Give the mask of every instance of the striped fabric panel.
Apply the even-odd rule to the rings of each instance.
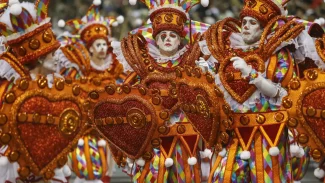
[[[272,163],[271,157],[268,151],[271,146],[269,144],[265,138],[263,136],[262,141],[262,147],[264,163],[264,182],[269,183],[273,183],[273,180]]]
[[[102,164],[100,156],[98,149],[97,143],[97,139],[96,138],[89,135],[88,138],[89,150],[90,158],[91,160],[93,173],[96,179],[101,179],[102,175],[103,175],[103,171]]]

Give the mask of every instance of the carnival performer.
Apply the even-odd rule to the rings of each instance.
[[[206,63],[202,58],[197,63],[202,69],[211,72],[215,65],[219,65],[215,79],[216,83],[224,93],[224,97],[233,112],[232,118],[224,121],[224,125],[230,130],[230,137],[229,142],[219,154],[209,177],[209,182],[293,182],[292,176],[291,159],[288,141],[288,131],[285,125],[287,114],[282,108],[282,98],[287,95],[287,85],[292,78],[296,77],[294,56],[299,55],[301,60],[308,57],[322,68],[322,63],[316,51],[313,40],[304,29],[304,25],[286,18],[286,12],[284,8],[285,2],[265,0],[246,0],[240,15],[241,21],[231,18],[227,18],[210,27],[205,36],[206,40],[199,43],[202,51],[206,55],[213,55]],[[291,51],[290,47],[294,47],[295,51]]]
[[[55,78],[60,78],[60,74],[55,74],[55,70],[60,70],[62,65],[58,63],[58,58],[55,52],[60,46],[60,44],[56,39],[51,29],[51,24],[47,12],[49,0],[39,0],[35,2],[35,4],[27,2],[20,3],[18,0],[8,0],[8,7],[0,17],[0,34],[5,37],[5,43],[8,47],[8,50],[0,56],[0,65],[1,69],[0,73],[1,81],[1,95],[5,94],[16,82],[19,79],[33,80],[41,75],[47,78],[48,87],[52,87]],[[0,182],[12,182],[21,181],[38,182],[44,179],[41,177],[37,177],[31,174],[27,176],[22,177],[18,164],[4,156],[10,153],[10,148],[1,142],[1,155]],[[51,181],[52,182],[67,182],[66,177],[70,176],[71,172],[68,166],[66,165],[60,169],[56,169],[55,174]],[[40,147],[46,144],[38,144],[35,141],[35,146]],[[69,66],[69,64],[65,64],[65,66]]]
[[[62,51],[64,60],[71,60],[75,64],[79,66],[80,71],[73,68],[65,68],[60,71],[63,76],[75,79],[79,79],[83,77],[87,78],[95,82],[108,83],[122,83],[124,79],[125,75],[123,71],[123,66],[118,61],[113,53],[110,44],[112,38],[111,27],[124,22],[123,17],[113,18],[115,17],[104,17],[100,15],[100,10],[101,0],[94,0],[92,4],[83,18],[70,20],[65,23],[63,20],[59,21],[60,27],[66,26],[71,28],[71,32],[66,33],[59,38],[61,45],[60,51]],[[91,132],[79,140],[77,147],[69,156],[69,164],[71,168],[77,176],[75,180],[76,183],[83,182],[103,182],[108,183],[113,173],[115,164],[106,141],[101,138],[96,132]]]
[[[113,51],[126,70],[132,71],[124,83],[126,85],[140,85],[151,89],[156,88],[160,90],[160,94],[164,100],[163,105],[165,109],[172,109],[177,100],[168,95],[168,91],[175,77],[175,69],[179,67],[191,66],[195,66],[195,61],[200,55],[199,50],[192,52],[193,48],[189,40],[197,40],[189,37],[191,29],[188,12],[192,6],[200,2],[196,1],[180,0],[182,1],[165,0],[167,1],[142,1],[150,10],[150,18],[151,24],[148,24],[131,32],[131,34],[120,42],[112,42]],[[131,175],[134,182],[201,182],[208,177],[210,163],[200,163],[204,161],[196,158],[209,159],[212,153],[201,144],[199,135],[188,121],[183,111],[179,109],[170,115],[165,125],[160,128],[159,133],[160,141],[159,145],[153,148],[152,157],[142,158],[134,160],[127,158],[127,162],[124,170]],[[197,33],[207,29],[207,25],[196,22]],[[177,131],[179,125],[184,125],[186,132]],[[186,36],[188,43],[182,45],[182,40],[186,40]],[[207,5],[209,1],[201,1],[202,4]],[[196,35],[194,30],[191,35]],[[135,4],[134,0],[129,3]],[[185,29],[186,25],[188,29]]]
[[[112,17],[104,17],[100,15],[100,10],[101,0],[94,0],[93,3],[88,10],[85,16],[81,19],[75,19],[67,21],[66,23],[62,20],[59,21],[59,26],[63,27],[66,26],[71,28],[70,33],[78,41],[61,48],[64,54],[69,60],[73,60],[75,64],[77,64],[81,70],[81,74],[86,77],[93,78],[101,78],[102,81],[110,82],[116,80],[117,83],[122,83],[125,78],[126,74],[123,73],[123,66],[118,61],[112,51],[111,45],[112,35],[111,27],[123,23],[124,19],[122,15],[116,18]],[[66,76],[74,78],[80,77],[77,71],[73,71],[69,70],[62,70],[61,73]]]

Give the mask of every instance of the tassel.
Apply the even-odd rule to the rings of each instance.
[[[129,2],[131,5],[135,5],[137,1],[138,0],[129,0]]]
[[[291,145],[290,146],[290,150],[291,156],[295,157],[294,156],[299,152],[299,146],[294,144],[293,144]]]
[[[124,21],[124,16],[120,15],[116,18],[116,19],[119,24],[122,24]]]
[[[10,13],[13,15],[17,16],[21,14],[22,10],[22,7],[19,1],[17,0],[9,0],[8,4],[10,9]]]
[[[190,157],[192,158],[188,158],[188,164],[191,165],[191,166],[196,164],[197,163],[197,159],[194,157]]]
[[[84,144],[84,140],[83,139],[79,139],[78,142],[78,146],[83,146]]]
[[[65,22],[63,19],[60,19],[58,22],[58,27],[63,28],[64,28],[66,23]]]
[[[324,170],[319,168],[316,168],[314,171],[314,175],[319,179],[320,179],[324,178],[325,174]]]
[[[226,156],[226,152],[227,153],[225,148],[223,148],[218,154],[219,156],[224,157]]]
[[[136,160],[136,164],[142,167],[145,165],[145,160],[142,158],[140,158]]]
[[[168,157],[165,161],[165,166],[168,168],[172,166],[174,162],[173,163],[173,159],[169,158]]]
[[[201,4],[203,7],[207,7],[209,4],[209,0],[201,0]]]
[[[102,139],[98,141],[98,146],[103,147],[107,146],[106,145],[106,141]]]
[[[271,147],[269,150],[269,154],[272,156],[276,156],[279,155],[280,151],[278,147]]]
[[[242,160],[246,160],[250,159],[251,155],[250,151],[242,151],[240,155],[240,157]]]
[[[101,0],[94,0],[93,3],[96,7],[97,6],[101,5],[102,1],[101,3]]]

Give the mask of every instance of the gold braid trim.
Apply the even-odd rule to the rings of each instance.
[[[140,50],[141,44],[140,46],[140,42],[142,45],[142,49],[145,51],[149,59],[149,54],[146,48],[147,47],[147,43],[145,39],[142,35],[140,35],[138,34],[133,36],[133,44],[137,61],[138,66],[140,66],[141,70],[146,72],[147,74],[148,72],[146,68],[147,67],[143,61],[143,54]]]
[[[208,31],[208,37],[212,38],[211,39],[207,39],[207,44],[212,55],[212,56],[218,60],[220,60],[224,57],[221,54],[222,52],[219,47],[218,45],[217,38],[219,32],[217,31],[218,25],[221,23],[219,22],[218,22],[212,26]],[[221,32],[220,32],[221,34],[223,33]]]
[[[293,26],[295,27],[288,27],[286,31],[285,30],[285,34],[280,37],[277,37],[275,34],[274,39],[275,39],[278,41],[274,44],[272,46],[269,44],[267,44],[264,56],[269,56],[266,58],[269,58],[280,44],[284,41],[289,41],[287,40],[293,39],[299,35],[304,29],[304,25],[300,24],[296,25]],[[272,47],[269,48],[269,45]]]
[[[130,39],[127,40],[127,45],[129,49],[128,50],[130,54],[133,59],[138,64],[140,61],[138,57],[137,56],[135,49],[134,44],[136,40],[133,39],[136,39],[134,35],[133,34],[130,38]]]
[[[66,56],[68,60],[78,65],[83,75],[88,76],[90,71],[86,69],[81,61],[82,59],[83,58],[79,56],[81,55],[76,55],[78,54],[72,51],[73,50],[78,50],[75,46],[71,45],[67,45],[69,46],[62,47],[60,48],[65,56]]]
[[[207,40],[207,44],[212,55],[213,56],[219,61],[227,60],[228,56],[227,52],[228,46],[229,45],[226,40],[226,38],[224,34],[224,31],[233,32],[239,32],[240,22],[237,20],[233,18],[227,18],[222,21],[215,23],[217,24],[212,25],[210,29],[207,32],[207,37],[211,38],[209,39],[205,39]]]
[[[264,51],[264,48],[267,37],[270,33],[274,25],[277,21],[282,20],[286,22],[287,22],[287,19],[283,16],[277,16],[270,20],[270,21],[264,29],[264,30],[261,36],[259,47],[262,52]]]
[[[146,75],[147,73],[146,69],[140,67],[139,62],[140,64],[140,62],[137,57],[134,50],[132,42],[133,42],[134,35],[129,35],[129,36],[123,39],[121,43],[121,47],[123,54],[123,55],[128,63],[137,74],[141,76],[141,77]]]
[[[323,48],[324,50],[325,36],[324,34],[322,37],[323,38],[318,38],[315,42],[315,46],[318,54],[322,60],[324,63],[325,61],[325,57],[324,52]]]
[[[199,43],[202,39],[202,35],[199,33],[197,36],[197,37],[194,44],[192,45],[194,46],[189,49],[191,50],[187,56],[183,58],[185,60],[181,61],[185,63],[185,65],[194,66],[195,66],[195,61],[198,60],[201,54]]]
[[[240,26],[240,22],[237,20],[233,18],[227,18],[222,21],[221,22],[218,27],[218,38],[219,46],[224,53],[225,48],[224,39],[224,35],[223,37],[222,31],[225,30],[231,32],[239,32],[238,28],[236,28],[236,24],[238,26]]]
[[[90,61],[90,56],[88,51],[85,46],[77,42],[76,44],[75,42],[76,47],[77,48],[73,50],[77,55],[80,59],[82,61],[80,61],[83,65],[84,66],[86,71],[88,72],[86,73],[90,72],[91,68]]]
[[[24,67],[15,56],[8,52],[3,53],[0,57],[0,59],[2,59],[6,61],[21,77],[22,78],[26,78],[30,79],[30,75],[29,74]]]

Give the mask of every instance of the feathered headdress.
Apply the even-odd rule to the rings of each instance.
[[[195,5],[200,3],[205,7],[209,5],[209,0],[139,0],[142,2],[148,7],[149,11],[150,19],[152,23],[153,31],[153,38],[160,32],[164,30],[171,30],[177,32],[180,36],[185,37],[184,30],[184,25],[186,21],[187,21],[189,17],[188,13],[191,8]],[[134,5],[136,2],[136,0],[129,0],[130,4]]]
[[[52,31],[51,26],[50,19],[48,16],[48,5],[51,0],[37,0],[35,4],[27,2],[20,3],[19,0],[8,0],[8,7],[0,17],[0,34],[4,36],[6,40],[6,44],[11,48],[14,54],[22,64],[25,64],[38,59],[38,58],[51,52],[55,50],[60,47],[60,45]]]
[[[66,25],[72,29],[71,32],[73,34],[79,34],[82,41],[86,44],[87,48],[89,48],[93,42],[97,39],[102,38],[106,40],[108,43],[108,36],[111,35],[111,27],[114,26],[118,25],[118,23],[122,23],[124,21],[123,17],[118,17],[117,19],[114,17],[105,17],[101,16],[99,11],[99,7],[101,3],[101,0],[94,0],[93,3],[88,10],[86,15],[81,19],[76,19],[70,20],[66,22]]]

